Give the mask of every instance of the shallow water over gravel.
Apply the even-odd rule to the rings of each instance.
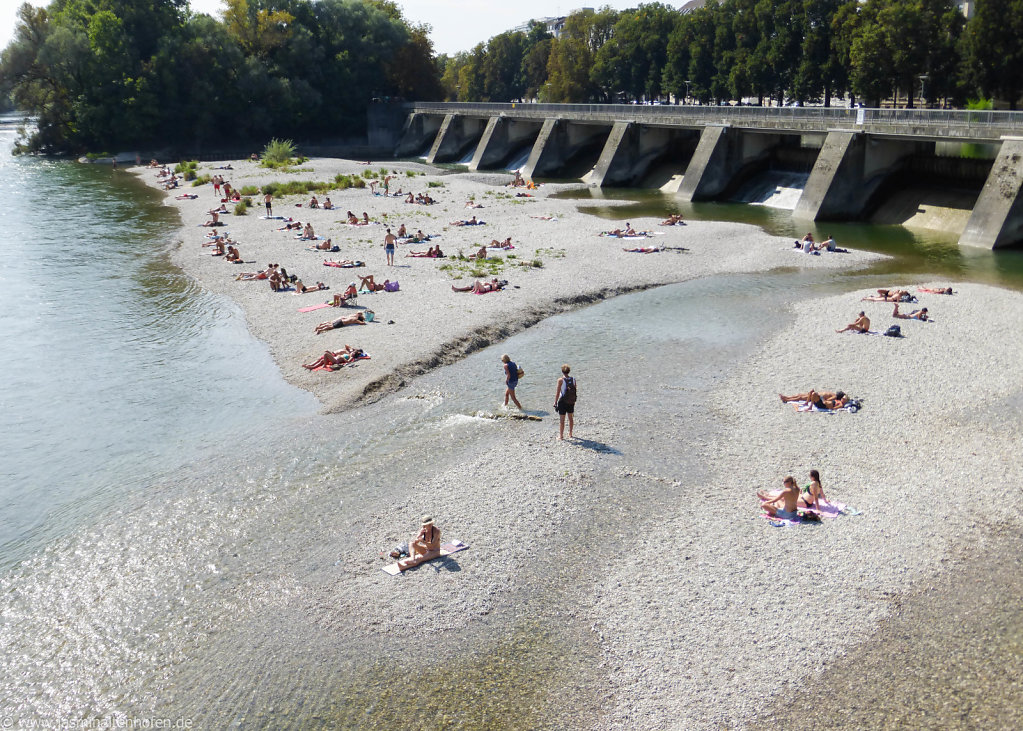
[[[420,379],[402,394],[342,415],[295,418],[280,413],[270,427],[238,432],[229,445],[150,482],[144,496],[127,500],[13,570],[0,584],[0,642],[5,648],[0,693],[16,717],[125,714],[183,715],[217,728],[242,717],[295,728],[322,719],[386,728],[390,718],[429,716],[439,699],[455,724],[481,728],[497,717],[527,723],[539,707],[592,716],[599,711],[599,693],[589,666],[595,647],[578,622],[554,619],[597,574],[565,562],[580,551],[596,559],[627,548],[631,530],[677,499],[677,483],[695,479],[706,469],[684,445],[714,438],[705,396],[734,360],[785,319],[782,303],[808,282],[803,274],[712,278],[638,293],[548,320],[502,344]],[[361,558],[339,551],[340,538],[352,539],[361,515],[387,513],[389,503],[407,501],[410,485],[458,469],[466,455],[486,454],[517,438],[511,428],[555,434],[549,406],[561,362],[571,362],[580,384],[579,440],[570,447],[596,459],[586,502],[505,596],[497,597],[492,615],[424,644],[449,668],[432,693],[409,698],[398,692],[412,648],[358,635],[343,643],[290,613],[292,600],[310,585],[335,583],[338,564],[362,560],[375,573],[381,546],[364,542]],[[518,397],[542,422],[511,422],[478,417],[477,411],[501,413],[501,352],[509,352],[526,371]],[[642,494],[625,494],[622,474],[638,472],[656,477]],[[617,423],[596,435],[587,420],[596,411]],[[486,555],[486,537],[476,537],[473,550]],[[91,658],[107,657],[100,672]]]

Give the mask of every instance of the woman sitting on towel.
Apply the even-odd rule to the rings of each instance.
[[[313,195],[308,205],[309,208],[320,208],[318,200],[315,195]]]
[[[329,366],[332,370],[338,370],[344,365],[360,358],[365,357],[365,352],[361,349],[352,347],[346,344],[344,350],[331,352],[327,351],[319,358],[311,363],[303,364],[304,368],[312,370],[325,366]]]
[[[315,334],[321,334],[330,330],[340,328],[346,325],[367,324],[363,311],[355,314],[338,318],[332,321],[321,323],[315,327]]]
[[[405,224],[401,224],[398,229],[396,234],[397,238],[408,238],[407,230]]]
[[[820,476],[818,470],[813,469],[809,472],[811,483],[802,489],[799,500],[802,506],[809,508],[819,509],[821,502],[828,502],[820,481]]]
[[[350,225],[356,225],[359,223],[358,219],[350,209],[346,214],[347,222]]]

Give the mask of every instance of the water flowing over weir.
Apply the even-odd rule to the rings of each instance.
[[[734,202],[744,203],[788,210],[794,210],[805,187],[809,177],[808,173],[777,171],[768,171],[757,176],[743,185],[733,198]]]

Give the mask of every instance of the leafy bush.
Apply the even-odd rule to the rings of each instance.
[[[243,198],[237,203],[236,203],[233,210],[233,214],[237,216],[247,215],[247,210],[252,204],[251,198]]]
[[[420,174],[415,171],[411,170],[407,170],[405,175],[409,178],[413,178]]]
[[[374,171],[368,169],[362,172],[362,177],[366,179],[376,179],[379,175]]]
[[[173,171],[176,174],[186,174],[189,172],[193,173],[191,178],[186,177],[187,181],[195,178],[195,172],[198,166],[198,161],[180,161],[175,167]]]
[[[203,175],[195,178],[192,183],[192,187],[197,187],[209,183],[211,179],[211,175]]]
[[[380,168],[379,172],[379,176],[382,178],[390,174],[390,172],[385,168]]]
[[[250,185],[245,185],[240,190],[240,194],[243,196],[254,196],[259,194],[260,190],[258,186]]]
[[[296,150],[295,146],[292,140],[281,140],[274,137],[264,148],[261,158],[261,166],[269,168],[287,167],[293,163],[292,159],[295,154]]]
[[[445,183],[438,181],[429,181],[427,184],[429,188],[440,188],[445,187]]]

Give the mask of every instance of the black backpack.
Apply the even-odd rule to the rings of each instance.
[[[884,333],[885,336],[894,337],[902,337],[900,325],[894,324],[889,327]]]
[[[576,385],[574,378],[565,375],[565,392],[560,400],[563,405],[568,406],[574,406],[577,398]]]

